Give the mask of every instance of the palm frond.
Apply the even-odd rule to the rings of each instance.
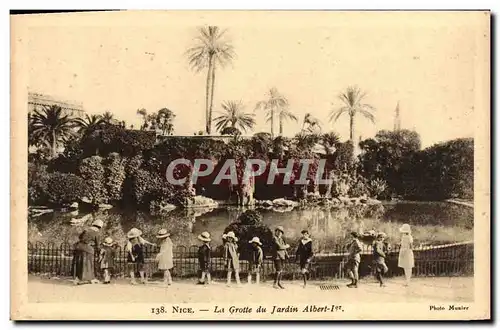
[[[344,113],[349,111],[349,108],[347,107],[343,107],[337,110],[332,110],[331,114],[330,112],[329,120],[330,122],[334,122],[337,121],[340,116]]]
[[[367,118],[373,123],[375,123],[375,118],[373,114],[366,110],[362,109],[358,109],[358,112],[363,115],[363,116]]]

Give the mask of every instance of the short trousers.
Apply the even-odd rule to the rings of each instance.
[[[275,259],[274,262],[274,266],[276,271],[278,272],[282,271],[283,267],[283,260],[279,259]]]
[[[303,270],[301,269],[309,270],[310,265],[310,261],[309,261],[306,259],[302,260],[299,260],[300,269]]]
[[[133,272],[137,271],[140,272],[145,270],[144,263],[133,263],[129,262],[128,265],[128,270],[129,272]]]
[[[354,259],[351,259],[347,261],[346,266],[347,269],[353,271],[357,271],[359,267],[360,261],[358,261]]]
[[[385,262],[386,261],[379,261],[374,263],[375,269],[378,272],[384,274],[388,271],[388,267]]]

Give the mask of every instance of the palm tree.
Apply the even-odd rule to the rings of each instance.
[[[108,111],[107,111],[102,115],[102,119],[104,123],[108,124],[112,124],[112,122],[114,119],[114,115]]]
[[[36,145],[46,145],[50,147],[53,158],[57,153],[57,147],[69,139],[74,133],[73,129],[74,127],[74,120],[64,113],[61,107],[55,105],[51,106],[46,106],[40,110],[36,109],[30,118],[29,129],[29,133],[33,138],[30,140]]]
[[[275,115],[279,115],[288,105],[288,100],[282,95],[278,91],[274,86],[268,92],[266,96],[266,100],[261,101],[256,104],[256,110],[261,109],[266,111],[267,122],[270,122],[271,126],[271,137],[275,138],[274,137],[274,119]],[[280,116],[280,120],[282,119]]]
[[[171,135],[173,132],[173,120],[174,120],[176,116],[175,115],[172,111],[167,108],[163,108],[158,111],[156,118],[157,127],[162,131],[162,135]]]
[[[234,48],[228,41],[224,39],[226,30],[222,30],[215,26],[209,26],[198,28],[198,35],[195,39],[195,45],[187,50],[186,54],[188,58],[189,64],[194,71],[199,72],[207,68],[206,93],[206,129],[207,135],[211,133],[212,114],[215,82],[215,71],[218,66],[223,67],[230,63],[234,59],[235,55]]]
[[[304,118],[301,131],[303,132],[312,133],[317,133],[321,132],[321,126],[319,120],[313,116],[309,113],[305,114]]]
[[[283,133],[283,125],[284,121],[288,120],[292,120],[296,122],[298,121],[298,118],[291,112],[290,111],[288,107],[283,107],[278,110],[279,128],[279,135],[281,136]]]
[[[218,117],[214,118],[215,125],[216,129],[220,132],[229,127],[238,129],[240,131],[247,131],[247,129],[252,129],[256,122],[254,118],[254,114],[250,113],[244,112],[244,104],[240,101],[224,101],[221,106],[223,110]]]
[[[90,115],[86,114],[85,118],[79,118],[75,120],[75,126],[79,128],[80,133],[84,134],[82,135],[87,135],[93,132],[102,127],[102,126],[105,122],[103,116],[99,115]]]
[[[347,113],[350,118],[350,139],[353,146],[357,146],[354,140],[355,122],[355,117],[358,113],[369,119],[373,124],[375,121],[375,116],[369,111],[373,111],[376,109],[369,104],[363,102],[365,97],[366,97],[366,93],[362,91],[359,87],[355,86],[349,86],[345,92],[339,94],[338,97],[343,103],[343,106],[340,108],[332,111],[330,115],[330,121],[336,121],[343,113]]]

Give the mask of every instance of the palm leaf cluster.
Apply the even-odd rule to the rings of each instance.
[[[227,128],[231,128],[246,132],[247,130],[252,129],[256,122],[254,113],[250,113],[243,111],[245,110],[242,101],[226,101],[221,104],[222,110],[219,116],[214,119],[216,129],[221,132]]]

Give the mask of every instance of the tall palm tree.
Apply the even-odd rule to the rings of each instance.
[[[223,67],[232,62],[235,57],[234,47],[225,38],[226,30],[222,30],[216,26],[209,26],[198,28],[198,35],[195,39],[195,45],[189,48],[186,52],[188,58],[189,64],[194,71],[199,72],[207,68],[206,93],[206,114],[206,130],[207,134],[211,133],[212,114],[215,82],[215,71],[218,66]]]
[[[221,106],[222,110],[219,116],[214,119],[216,129],[221,132],[228,127],[235,128],[241,131],[247,131],[248,129],[252,129],[256,122],[254,118],[254,114],[245,112],[243,103],[240,101],[224,101]]]
[[[272,87],[266,94],[266,99],[257,103],[255,109],[258,110],[264,110],[266,113],[267,120],[271,125],[271,137],[275,138],[274,137],[274,123],[275,115],[279,115],[288,105],[288,101],[285,96],[281,95],[275,87]]]
[[[74,120],[68,115],[64,113],[61,107],[55,105],[51,106],[45,106],[42,110],[38,109],[30,116],[29,133],[32,137],[31,141],[36,145],[46,145],[50,147],[52,156],[56,156],[58,146],[68,140],[74,133],[73,129],[74,127]]]
[[[279,135],[281,136],[283,133],[283,125],[284,121],[291,120],[295,121],[296,123],[298,120],[298,118],[290,111],[288,107],[283,107],[278,110],[278,114],[277,114],[279,122]]]
[[[358,87],[356,86],[349,86],[345,92],[339,94],[338,97],[342,102],[343,106],[338,109],[332,110],[330,117],[330,121],[335,122],[342,114],[347,113],[350,118],[350,139],[353,146],[356,146],[355,140],[355,118],[358,113],[369,119],[373,124],[375,121],[375,117],[371,112],[375,111],[375,108],[369,104],[363,102],[367,94]]]
[[[79,118],[75,120],[75,125],[83,135],[87,135],[93,132],[102,127],[102,126],[105,122],[102,115],[90,115],[86,114],[85,118]]]

